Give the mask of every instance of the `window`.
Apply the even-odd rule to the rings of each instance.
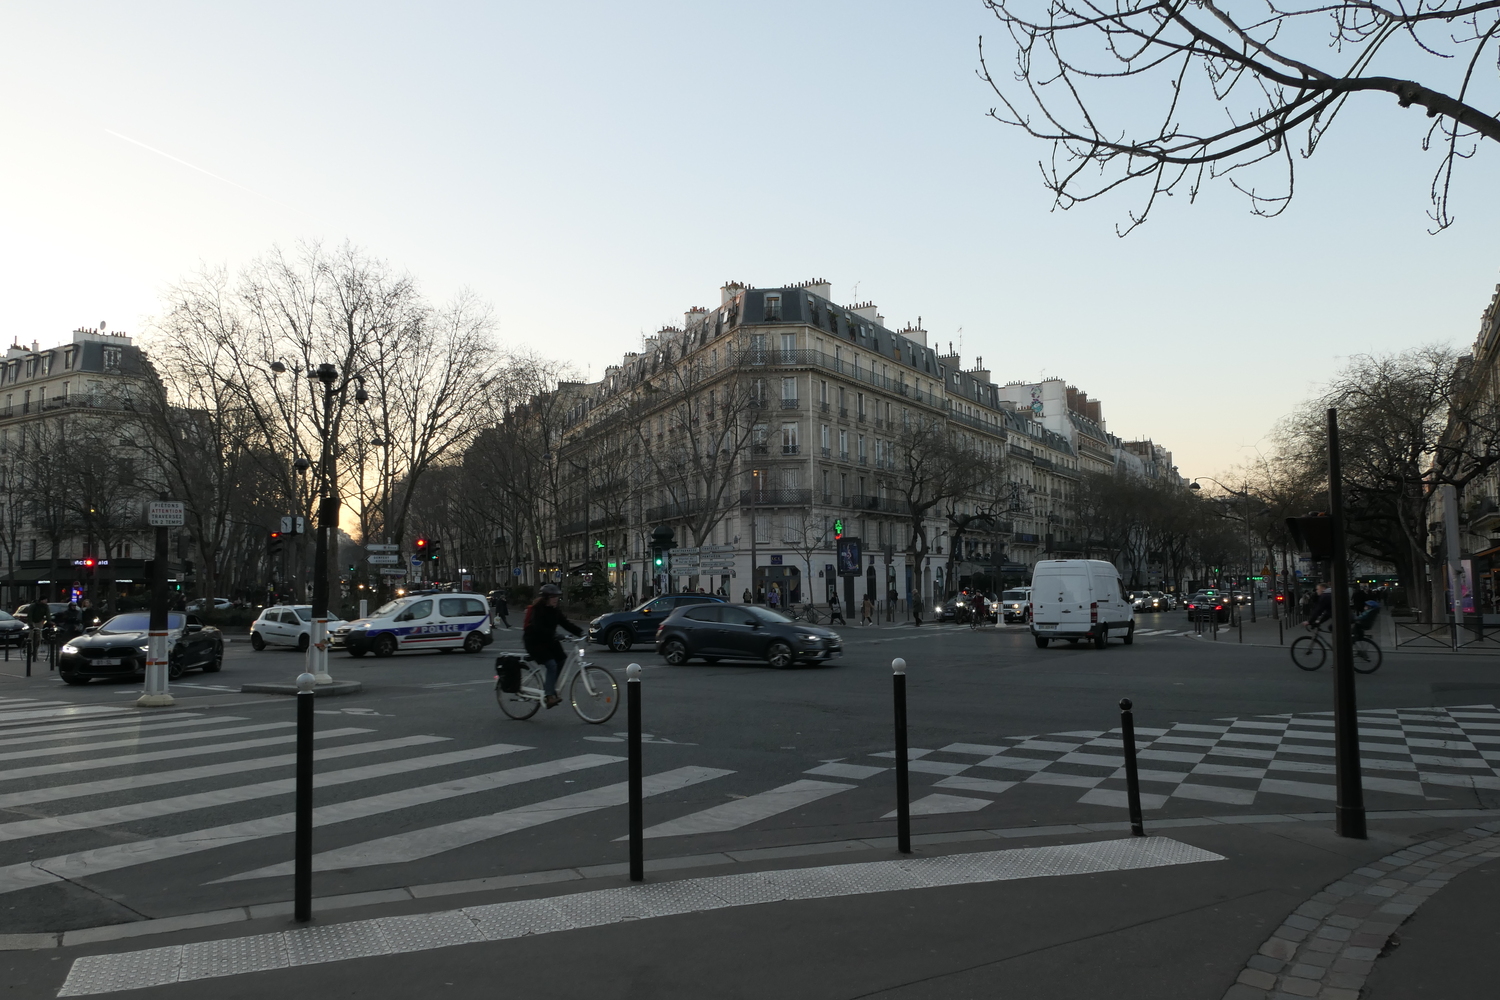
[[[781,337],[781,348],[784,361],[790,362],[795,359],[796,343],[796,334],[783,334]]]
[[[825,498],[830,498],[830,475],[829,471],[825,469],[822,473],[822,491]]]
[[[861,463],[865,462],[867,458],[866,447],[866,437],[862,434],[858,436],[858,458]]]
[[[105,348],[103,351],[103,363],[106,370],[111,371],[116,371],[119,369],[121,360],[121,350],[118,348]]]
[[[782,424],[782,454],[797,454],[799,449],[798,442],[798,434],[799,424],[795,422],[790,422]]]
[[[848,475],[844,473],[840,473],[840,493],[842,498],[846,498],[849,496],[848,489]]]
[[[70,370],[73,368],[76,352],[74,348],[67,348],[64,353],[64,366],[65,370]]]
[[[687,619],[701,622],[718,623],[722,621],[721,614],[724,606],[720,604],[703,604],[684,612],[682,616]]]
[[[828,387],[826,380],[820,380],[819,399],[819,403],[826,404],[829,402]]]
[[[866,415],[865,398],[865,394],[861,392],[857,394],[857,414],[860,419],[863,419]]]
[[[830,446],[830,427],[825,424],[821,426],[821,447],[826,454]]]
[[[778,294],[766,294],[764,300],[764,318],[768,321],[775,321],[781,319],[781,296]]]
[[[848,439],[848,431],[844,430],[839,430],[839,450],[841,459],[847,461],[849,456]]]
[[[798,399],[797,385],[797,381],[795,377],[782,378],[781,391],[781,397],[783,401],[789,401],[794,402]]]

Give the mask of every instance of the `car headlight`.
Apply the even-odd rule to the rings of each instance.
[[[66,655],[77,655],[81,652],[78,647],[68,642],[61,647],[61,652]]]
[[[603,620],[603,616],[600,616],[589,623],[591,627],[597,629],[601,624]]]
[[[149,654],[149,643],[145,643],[147,644],[142,644],[137,647],[139,651],[143,654]]]

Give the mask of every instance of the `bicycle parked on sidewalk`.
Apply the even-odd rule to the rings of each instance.
[[[1306,671],[1314,671],[1322,667],[1331,648],[1330,642],[1323,637],[1328,634],[1328,629],[1318,629],[1293,641],[1291,648],[1292,659],[1299,668]],[[1381,649],[1375,641],[1356,629],[1357,634],[1352,638],[1353,668],[1356,672],[1366,674],[1375,672],[1380,667],[1383,658]]]
[[[581,720],[593,724],[603,724],[615,714],[619,703],[619,686],[612,674],[604,668],[590,663],[583,658],[587,639],[580,637],[573,640],[574,648],[565,661],[558,677],[558,690],[568,690],[567,700]],[[528,659],[502,656],[497,658],[496,697],[500,709],[511,719],[526,720],[534,716],[543,703],[545,678],[544,667]]]

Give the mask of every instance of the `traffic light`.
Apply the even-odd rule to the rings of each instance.
[[[842,518],[836,518],[833,526],[834,534],[835,541],[843,539],[844,534],[844,523]]]
[[[594,547],[598,550],[603,550],[605,547],[605,542],[601,539],[594,539]]]
[[[428,558],[434,563],[439,561],[442,547],[442,542],[439,540],[430,540],[427,545],[428,553]]]
[[[664,566],[664,557],[659,551],[655,556],[653,561],[654,567],[660,568]]]
[[[278,531],[269,532],[267,551],[268,555],[273,556],[277,556],[281,553],[284,537],[283,533]]]
[[[415,547],[418,557],[423,559],[427,558],[429,542],[425,537],[420,537],[415,540]]]

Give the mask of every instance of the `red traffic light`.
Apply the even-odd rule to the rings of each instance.
[[[416,548],[423,549],[427,547],[428,543],[427,539],[423,538],[418,538],[415,542]]]
[[[281,532],[275,531],[271,531],[269,537],[274,540],[281,538]]]
[[[87,568],[91,568],[96,565],[96,561],[91,558],[86,558],[82,561],[82,565]]]

